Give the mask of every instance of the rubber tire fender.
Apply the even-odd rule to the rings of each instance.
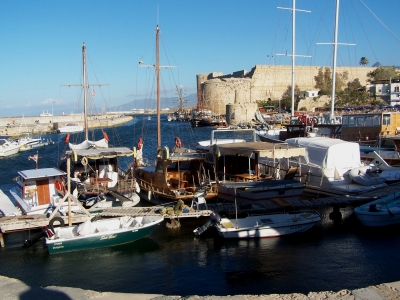
[[[60,227],[63,227],[65,224],[64,219],[62,218],[63,217],[57,216],[53,218],[49,221],[49,226],[52,231],[55,232],[54,229],[54,224],[55,222],[59,222],[60,223]]]

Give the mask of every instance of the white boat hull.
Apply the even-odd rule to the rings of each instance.
[[[357,218],[364,226],[371,227],[380,227],[394,225],[400,223],[400,192],[395,193],[360,206],[354,209],[354,212]]]
[[[303,212],[299,213],[288,214],[290,213],[255,216],[250,216],[245,218],[233,219],[229,219],[225,218],[221,219],[220,223],[215,225],[219,235],[225,238],[241,239],[256,238],[263,238],[274,237],[307,231],[320,221],[321,219],[318,213],[314,212]]]

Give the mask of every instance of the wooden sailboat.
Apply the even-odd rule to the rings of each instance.
[[[161,147],[161,123],[160,94],[160,71],[159,36],[160,30],[158,26],[156,28],[156,64],[148,67],[154,67],[156,72],[157,92],[157,157],[155,165],[146,165],[143,160],[143,138],[139,139],[137,146],[135,164],[135,177],[141,191],[141,196],[151,202],[158,204],[164,201],[175,201],[180,200],[187,201],[191,201],[196,194],[203,193],[206,200],[217,197],[217,189],[205,172],[203,166],[205,158],[182,147],[182,143],[178,136],[175,139],[175,149],[172,154],[167,146]],[[163,68],[169,68],[164,65]],[[139,62],[140,66],[143,63]]]
[[[70,143],[70,134],[67,133],[64,141],[69,147],[60,161],[60,169],[66,171],[67,167],[66,163],[68,158],[72,160],[71,169],[71,181],[73,189],[77,191],[77,197],[87,204],[95,202],[99,202],[97,206],[112,206],[116,203],[100,201],[104,198],[93,201],[86,202],[86,200],[95,196],[105,194],[112,194],[114,199],[118,198],[118,203],[123,206],[131,206],[135,205],[139,202],[140,198],[135,192],[138,188],[131,170],[122,170],[119,166],[119,158],[124,157],[133,157],[134,153],[132,149],[125,147],[109,147],[108,143],[109,139],[107,133],[103,130],[103,138],[95,141],[89,140],[88,121],[88,94],[89,86],[87,78],[86,61],[86,47],[84,43],[82,47],[83,73],[84,120],[84,140],[78,144]],[[65,192],[65,183],[59,187],[60,192]],[[72,87],[72,84],[67,85]]]

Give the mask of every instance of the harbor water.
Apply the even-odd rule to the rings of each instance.
[[[28,231],[5,235],[6,248],[0,249],[0,275],[16,278],[31,286],[66,286],[101,291],[174,295],[211,295],[307,293],[311,291],[354,289],[400,280],[398,252],[400,248],[400,227],[369,229],[362,226],[352,212],[353,207],[341,208],[342,219],[334,222],[328,217],[332,209],[321,209],[322,221],[310,230],[304,233],[276,238],[244,240],[223,240],[212,227],[199,237],[192,234],[195,228],[205,223],[208,219],[181,220],[181,228],[170,229],[166,227],[166,221],[156,228],[150,237],[129,244],[107,248],[53,255],[49,255],[44,244],[40,242],[29,248],[22,248],[23,240],[35,232]],[[138,117],[130,123],[112,130],[106,129],[111,142],[116,140],[112,131],[116,131],[115,135],[127,147],[135,146],[139,137],[144,136],[144,156],[156,156],[156,116],[150,119]],[[189,123],[168,122],[163,116],[162,145],[173,146],[175,136],[179,136],[183,143],[194,145],[196,141],[209,139],[212,128],[191,128]],[[36,167],[34,162],[27,158],[35,154],[36,150],[22,152],[12,157],[0,159],[0,187],[7,195],[17,171]],[[58,158],[64,149],[64,135],[55,134],[42,137],[54,140],[54,145],[38,148],[39,167],[52,167],[57,165]]]

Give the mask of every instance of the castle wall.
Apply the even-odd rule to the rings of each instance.
[[[281,99],[282,95],[291,84],[292,66],[282,66],[256,65],[250,72],[242,71],[235,72],[230,75],[223,75],[217,72],[197,75],[198,91],[201,106],[210,109],[216,113],[224,114],[227,104],[238,102],[242,104],[249,103],[255,103],[258,101],[277,100]],[[302,90],[310,90],[315,89],[315,81],[314,77],[318,75],[320,67],[314,66],[295,66],[295,84]],[[348,82],[358,78],[361,84],[366,86],[368,78],[366,74],[376,69],[371,67],[337,67],[336,70],[338,74],[348,71]],[[240,99],[235,99],[240,96]]]

